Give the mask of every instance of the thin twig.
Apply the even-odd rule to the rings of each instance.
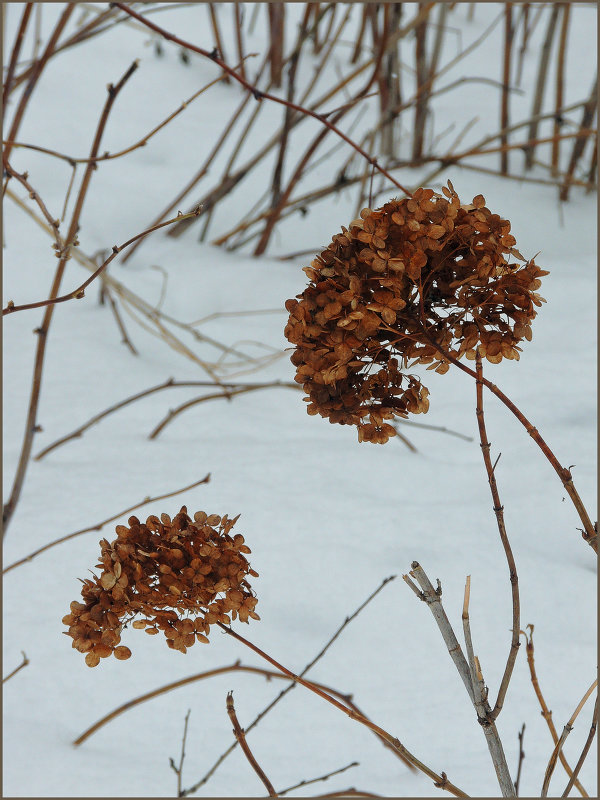
[[[185,716],[179,765],[175,765],[174,759],[170,758],[169,761],[171,767],[177,776],[177,797],[181,797],[182,787],[182,771],[185,754],[185,747],[187,735],[188,722],[191,711],[189,708]]]
[[[534,628],[534,624],[529,624],[525,627],[529,628],[529,637],[525,631],[521,631],[525,638],[526,642],[526,653],[532,685],[541,707],[541,713],[547,724],[555,746],[559,739],[552,717],[552,711],[548,709],[547,705],[543,696],[535,668],[533,634]],[[569,765],[562,749],[559,753],[559,759],[567,774],[571,779],[575,774]],[[589,797],[589,795],[575,775],[574,784],[583,797]]]
[[[55,305],[52,303],[46,306],[41,326],[36,330],[38,338],[34,363],[33,376],[26,425],[17,468],[10,496],[3,510],[3,536],[5,536],[11,519],[18,502],[29,463],[34,434],[37,428],[37,414],[41,390],[42,375],[47,341]],[[83,207],[95,165],[90,162],[86,167],[73,212],[67,236],[65,237],[66,246],[60,257],[55,273],[49,297],[51,301],[57,297],[71,249],[75,242]],[[105,128],[114,102],[122,88],[137,69],[138,63],[136,60],[126,71],[116,85],[109,84],[107,88],[108,95],[99,119],[91,149],[91,157],[97,155]],[[73,4],[69,4],[61,18],[65,24],[73,8]],[[16,130],[14,121],[9,138],[15,138]],[[8,159],[7,150],[3,154],[4,164]]]
[[[598,713],[598,698],[596,697],[592,721],[589,733],[573,773],[561,797],[567,797],[587,756],[596,732]]]
[[[505,131],[509,124],[509,94],[510,72],[513,37],[514,31],[512,23],[512,2],[506,2],[505,7],[504,50],[503,73],[503,87],[501,105],[501,129]],[[502,174],[507,174],[509,169],[508,158],[508,151],[504,149],[501,153],[501,163],[500,170]],[[507,145],[509,141],[505,133],[500,140],[502,145]]]
[[[304,677],[313,666],[320,660],[346,627],[375,597],[390,581],[395,580],[395,575],[385,579],[375,591],[349,616],[345,619],[318,654],[304,668],[299,676]],[[208,781],[220,765],[237,746],[237,741],[234,740],[227,750],[223,752],[203,777],[195,784],[187,790],[185,794],[193,794]],[[260,722],[283,698],[289,692],[295,688],[296,684],[292,682],[284,689],[257,715],[251,724],[246,730],[248,732]],[[416,768],[382,738],[383,744],[402,760],[411,770],[416,771]],[[346,703],[350,705],[350,698],[340,696]],[[354,706],[355,710],[359,710]]]
[[[585,704],[587,700],[597,686],[597,680],[594,680],[586,692],[568,721],[564,727],[563,731],[551,755],[545,774],[541,792],[541,797],[547,797],[549,785],[559,754],[563,747],[565,741],[569,734],[573,729],[575,720]],[[597,707],[596,705],[594,714],[596,715]]]
[[[270,781],[256,760],[247,743],[244,732],[240,725],[235,711],[233,699],[233,693],[231,690],[227,695],[226,703],[227,711],[233,726],[233,732],[242,750],[248,761],[266,788],[270,797],[276,797],[278,796]]]
[[[14,669],[6,676],[2,680],[3,684],[11,678],[18,672],[30,663],[29,660],[24,651],[21,651],[23,659],[21,664]]]
[[[564,1],[561,5],[563,14],[559,41],[556,74],[555,103],[556,113],[554,124],[554,134],[557,136],[564,122],[560,115],[559,110],[562,106],[563,102],[564,71],[565,67],[565,58],[570,12],[570,4]],[[552,175],[556,177],[559,173],[560,155],[560,140],[556,138],[552,145],[551,165]]]
[[[199,207],[194,211],[185,215],[179,214],[175,217],[158,224],[135,235],[121,245],[113,245],[111,254],[92,275],[76,288],[65,295],[50,297],[49,299],[26,304],[17,305],[12,301],[8,301],[7,305],[2,311],[3,316],[15,312],[54,305],[74,299],[83,299],[85,295],[85,289],[99,276],[105,271],[108,266],[120,252],[136,241],[155,231],[179,221],[183,218],[199,216],[200,211]]]
[[[342,773],[355,766],[359,766],[359,762],[354,761],[343,767],[325,774],[316,778],[301,781],[285,789],[278,792],[278,796],[282,796],[294,790],[314,783],[327,781],[329,778]]]
[[[435,785],[446,790],[455,796],[466,796],[462,791],[448,780],[446,774],[438,775],[407,750],[400,740],[369,720],[361,714],[349,708],[322,689],[316,684],[307,681],[295,674],[248,640],[229,627],[217,621],[217,625],[228,635],[242,643],[289,678],[303,686],[344,713],[351,718],[359,722],[383,738],[415,766],[434,781]]]
[[[154,497],[146,497],[140,502],[94,525],[64,536],[47,544],[31,553],[27,556],[11,564],[3,569],[2,574],[4,574],[18,566],[30,561],[38,555],[56,545],[88,532],[99,531],[106,525],[146,504],[169,498],[190,490],[198,486],[210,482],[210,472],[204,478],[180,489]]]
[[[516,774],[515,787],[516,795],[519,796],[519,787],[522,767],[523,761],[525,757],[525,752],[523,748],[524,733],[526,725],[523,723],[521,730],[518,735],[519,747],[519,753],[517,775]]]
[[[476,413],[480,438],[480,445],[493,501],[493,509],[495,513],[498,529],[508,565],[512,599],[512,633],[510,647],[503,676],[494,708],[488,717],[492,722],[497,718],[502,708],[514,667],[520,643],[519,635],[520,629],[520,604],[517,569],[505,526],[503,510],[497,486],[495,474],[490,455],[490,444],[487,438],[483,406],[482,364],[479,349],[476,350],[476,396],[477,400]]]
[[[11,92],[15,70],[25,33],[33,6],[33,2],[26,2],[19,27],[16,35],[3,87],[2,107],[6,110],[8,97]]]

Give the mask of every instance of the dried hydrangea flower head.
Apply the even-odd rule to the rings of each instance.
[[[296,368],[296,381],[304,385],[309,414],[319,414],[333,423],[357,425],[359,441],[386,442],[396,431],[386,420],[428,411],[428,390],[405,370],[418,363],[443,374],[450,366],[443,353],[474,360],[476,347],[492,363],[519,358],[519,341],[532,338],[530,325],[543,298],[536,294],[541,276],[549,274],[517,252],[509,221],[489,211],[481,194],[470,204],[462,204],[450,181],[441,194],[420,187],[411,198],[392,200],[377,210],[363,209],[359,218],[333,237],[331,244],[304,270],[311,281],[303,292],[285,303],[290,314],[284,335],[296,347],[290,359]]]
[[[239,516],[233,519],[199,511],[190,519],[185,505],[172,521],[167,514],[148,517],[145,524],[133,515],[128,521],[129,527],[117,525],[118,537],[111,543],[102,538],[100,562],[96,565],[103,573],[82,582],[82,603],[71,602],[71,612],[61,620],[69,627],[67,635],[73,638],[72,646],[86,655],[86,664],[94,668],[102,658],[112,655],[119,659],[130,658],[131,650],[119,644],[124,625],[133,619],[133,627],[143,629],[149,634],[164,633],[168,646],[183,653],[198,640],[207,644],[210,625],[217,621],[226,624],[237,618],[244,622],[260,618],[254,611],[258,599],[252,595],[247,576],[257,576],[244,555],[250,553],[241,534],[230,533]]]

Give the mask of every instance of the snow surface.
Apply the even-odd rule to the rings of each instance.
[[[260,621],[238,629],[293,671],[300,672],[344,621],[388,575],[398,575],[342,634],[308,676],[353,696],[359,707],[421,759],[472,796],[497,796],[498,788],[483,736],[433,619],[401,579],[414,559],[442,583],[445,609],[460,639],[464,578],[470,573],[472,637],[494,699],[510,646],[510,588],[477,437],[474,384],[453,369],[445,377],[426,373],[432,409],[421,422],[457,430],[473,440],[403,425],[418,454],[396,440],[383,447],[357,443],[356,432],[307,415],[299,392],[276,388],[191,407],[151,442],[146,436],[169,409],[198,395],[198,390],[179,388],[156,393],[103,420],[88,432],[29,466],[24,489],[5,541],[5,566],[58,537],[96,523],[147,497],[169,492],[211,473],[211,483],[137,512],[140,517],[181,508],[241,516],[236,528],[251,546]],[[209,646],[196,645],[185,656],[131,629],[123,638],[134,654],[126,663],[110,658],[91,671],[63,635],[62,618],[97,556],[100,535],[112,539],[113,525],[58,546],[7,574],[4,583],[4,675],[17,666],[23,649],[31,663],[4,686],[4,796],[174,796],[175,778],[167,759],[179,757],[184,718],[190,708],[183,786],[197,782],[233,740],[224,697],[232,688],[240,724],[245,727],[285,684],[234,672],[189,685],[129,710],[75,749],[71,741],[112,708],[170,681],[235,662],[267,666],[230,637],[214,632]],[[550,270],[540,291],[546,299],[520,361],[487,366],[486,373],[530,417],[564,465],[574,464],[575,485],[593,516],[596,508],[596,197],[573,189],[569,203],[559,206],[555,189],[453,167],[436,180],[451,180],[464,201],[483,192],[489,207],[511,219],[519,250]],[[533,622],[538,679],[559,732],[596,674],[596,577],[592,552],[579,537],[579,519],[550,466],[508,410],[486,393],[486,422],[494,456],[502,452],[496,473],[519,576],[522,627]],[[355,214],[355,188],[281,223],[265,258],[197,243],[197,226],[177,240],[155,233],[124,267],[116,260],[110,274],[154,304],[159,301],[163,279],[157,265],[169,274],[163,310],[186,322],[219,312],[278,308],[272,315],[218,317],[198,330],[228,344],[252,339],[278,351],[285,349],[283,301],[303,290],[308,257],[282,262],[275,256],[322,245]],[[157,59],[148,33],[124,24],[50,61],[29,106],[18,138],[78,156],[87,154],[106,91],[136,57],[142,63],[115,103],[101,149],[115,151],[139,139],[218,72],[198,56],[187,68],[169,43]],[[49,335],[34,453],[113,403],[167,379],[203,380],[205,372],[123,315],[138,357],[124,347],[108,305],[100,306],[93,285],[84,300],[57,307]],[[302,797],[354,787],[387,796],[445,796],[422,774],[412,774],[364,728],[298,686],[248,736],[250,747],[277,790],[359,761],[358,768],[294,792]],[[121,242],[145,228],[203,161],[243,93],[238,86],[219,85],[198,100],[144,148],[99,166],[81,219],[81,248],[87,255]],[[23,434],[40,309],[11,315],[4,323],[4,495],[9,495]],[[518,761],[518,730],[526,723],[521,795],[538,796],[553,744],[532,689],[523,646],[498,726],[513,776]],[[46,297],[55,267],[48,236],[8,199],[4,206],[4,301],[29,302]],[[464,149],[499,127],[498,91],[473,82],[437,98],[433,134],[454,125],[447,146],[471,117],[480,119],[462,140]],[[594,5],[574,5],[567,54],[566,99],[584,100],[591,86],[597,14]],[[44,154],[15,149],[11,164],[28,175],[53,214],[59,215],[71,170]],[[206,796],[264,796],[264,788],[237,747],[198,794]],[[206,6],[161,11],[153,17],[168,29],[212,49]],[[464,76],[500,77],[501,23],[485,44],[443,77],[448,82]],[[210,236],[231,227],[270,182],[271,162],[217,211]],[[478,4],[472,22],[460,3],[448,17],[466,47],[502,10],[500,4]],[[573,767],[588,733],[593,701],[588,702],[566,743],[565,754]],[[293,379],[293,369],[286,354],[243,380]],[[344,145],[312,172],[308,187],[326,183],[348,153]],[[281,118],[282,108],[265,105],[262,122],[244,148],[249,154]],[[306,121],[292,140],[286,171],[290,172],[318,123]],[[525,60],[523,86],[533,86],[543,28],[539,25]],[[596,792],[595,744],[579,776],[591,796]],[[6,6],[6,53],[23,10],[21,3]],[[531,91],[510,101],[513,120],[528,118]],[[89,274],[71,259],[62,288],[76,287]],[[247,49],[265,53],[265,27],[260,18]],[[174,329],[200,356],[216,361],[215,351]],[[43,7],[42,32],[46,37],[62,6]],[[234,53],[229,9],[220,8],[227,50]],[[432,169],[398,172],[401,182],[414,186]],[[559,764],[549,794],[560,796],[568,779]],[[442,64],[457,54],[459,36],[447,34]],[[496,153],[474,162],[497,170]],[[341,72],[347,69],[347,46],[337,58]],[[246,351],[262,356],[270,350],[247,344]],[[220,174],[225,157],[213,168],[211,181]]]

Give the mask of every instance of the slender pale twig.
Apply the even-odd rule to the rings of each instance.
[[[30,561],[38,555],[56,545],[62,543],[85,533],[100,530],[106,525],[146,504],[169,498],[190,490],[198,486],[209,482],[210,478],[210,472],[202,479],[180,489],[154,497],[148,497],[132,506],[105,520],[94,525],[64,536],[45,545],[31,553],[27,556],[11,564],[3,569],[2,574],[4,574],[18,566]]]
[[[589,697],[597,686],[597,680],[594,680],[586,692],[566,724],[560,737],[556,744],[549,761],[544,778],[541,793],[541,797],[547,797],[549,785],[559,754],[563,747],[565,741],[569,734],[573,729],[575,720],[579,714]],[[594,714],[598,710],[596,706]]]
[[[404,580],[420,599],[426,602],[433,615],[449,653],[465,686],[470,699],[476,709],[478,721],[483,731],[503,797],[516,797],[515,788],[511,778],[500,738],[494,722],[489,718],[490,712],[480,668],[477,659],[473,656],[468,625],[468,590],[465,594],[465,603],[463,607],[463,619],[467,621],[465,629],[468,634],[467,644],[473,663],[473,674],[441,604],[441,583],[437,581],[437,589],[434,588],[425,572],[418,562],[414,561],[411,565],[410,575],[418,581],[421,592],[406,574]]]
[[[233,693],[231,690],[227,695],[226,703],[227,711],[233,726],[233,732],[242,750],[248,761],[266,788],[270,797],[276,797],[278,796],[273,786],[254,756],[246,740],[244,731],[239,724],[235,710],[233,699]]]
[[[490,454],[490,444],[487,438],[483,406],[482,360],[478,348],[476,354],[476,396],[477,400],[476,413],[480,438],[480,445],[493,501],[493,509],[496,517],[497,525],[508,566],[512,598],[512,631],[511,642],[504,673],[498,693],[497,700],[489,717],[492,721],[496,719],[501,711],[511,678],[520,644],[519,636],[520,628],[520,604],[517,569],[505,526],[503,508],[501,503],[494,470]]]
[[[552,717],[552,712],[548,708],[541,690],[535,668],[533,636],[534,624],[529,624],[525,627],[529,628],[529,637],[525,631],[521,631],[525,638],[526,642],[526,653],[532,685],[541,707],[541,713],[547,724],[555,746],[559,739]],[[562,765],[570,778],[574,776],[573,771],[569,765],[563,751],[560,749],[559,756]],[[574,784],[583,797],[588,797],[588,794],[575,775]]]
[[[23,659],[20,665],[19,665],[14,669],[6,676],[2,679],[2,683],[4,683],[14,676],[18,672],[30,663],[29,660],[24,651],[21,651]]]

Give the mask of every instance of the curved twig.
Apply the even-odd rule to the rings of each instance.
[[[228,714],[233,726],[233,732],[242,750],[248,761],[264,785],[268,792],[270,797],[277,797],[278,795],[270,781],[256,760],[246,740],[244,731],[240,725],[236,714],[233,699],[233,692],[231,691],[227,694],[226,705]]]
[[[4,574],[18,566],[30,561],[38,555],[56,545],[62,543],[82,534],[93,531],[98,531],[106,525],[148,503],[168,498],[192,489],[200,485],[210,481],[210,472],[204,478],[180,489],[161,495],[154,497],[147,497],[140,502],[97,524],[62,537],[47,544],[25,557],[11,564],[3,569],[2,574]]]

